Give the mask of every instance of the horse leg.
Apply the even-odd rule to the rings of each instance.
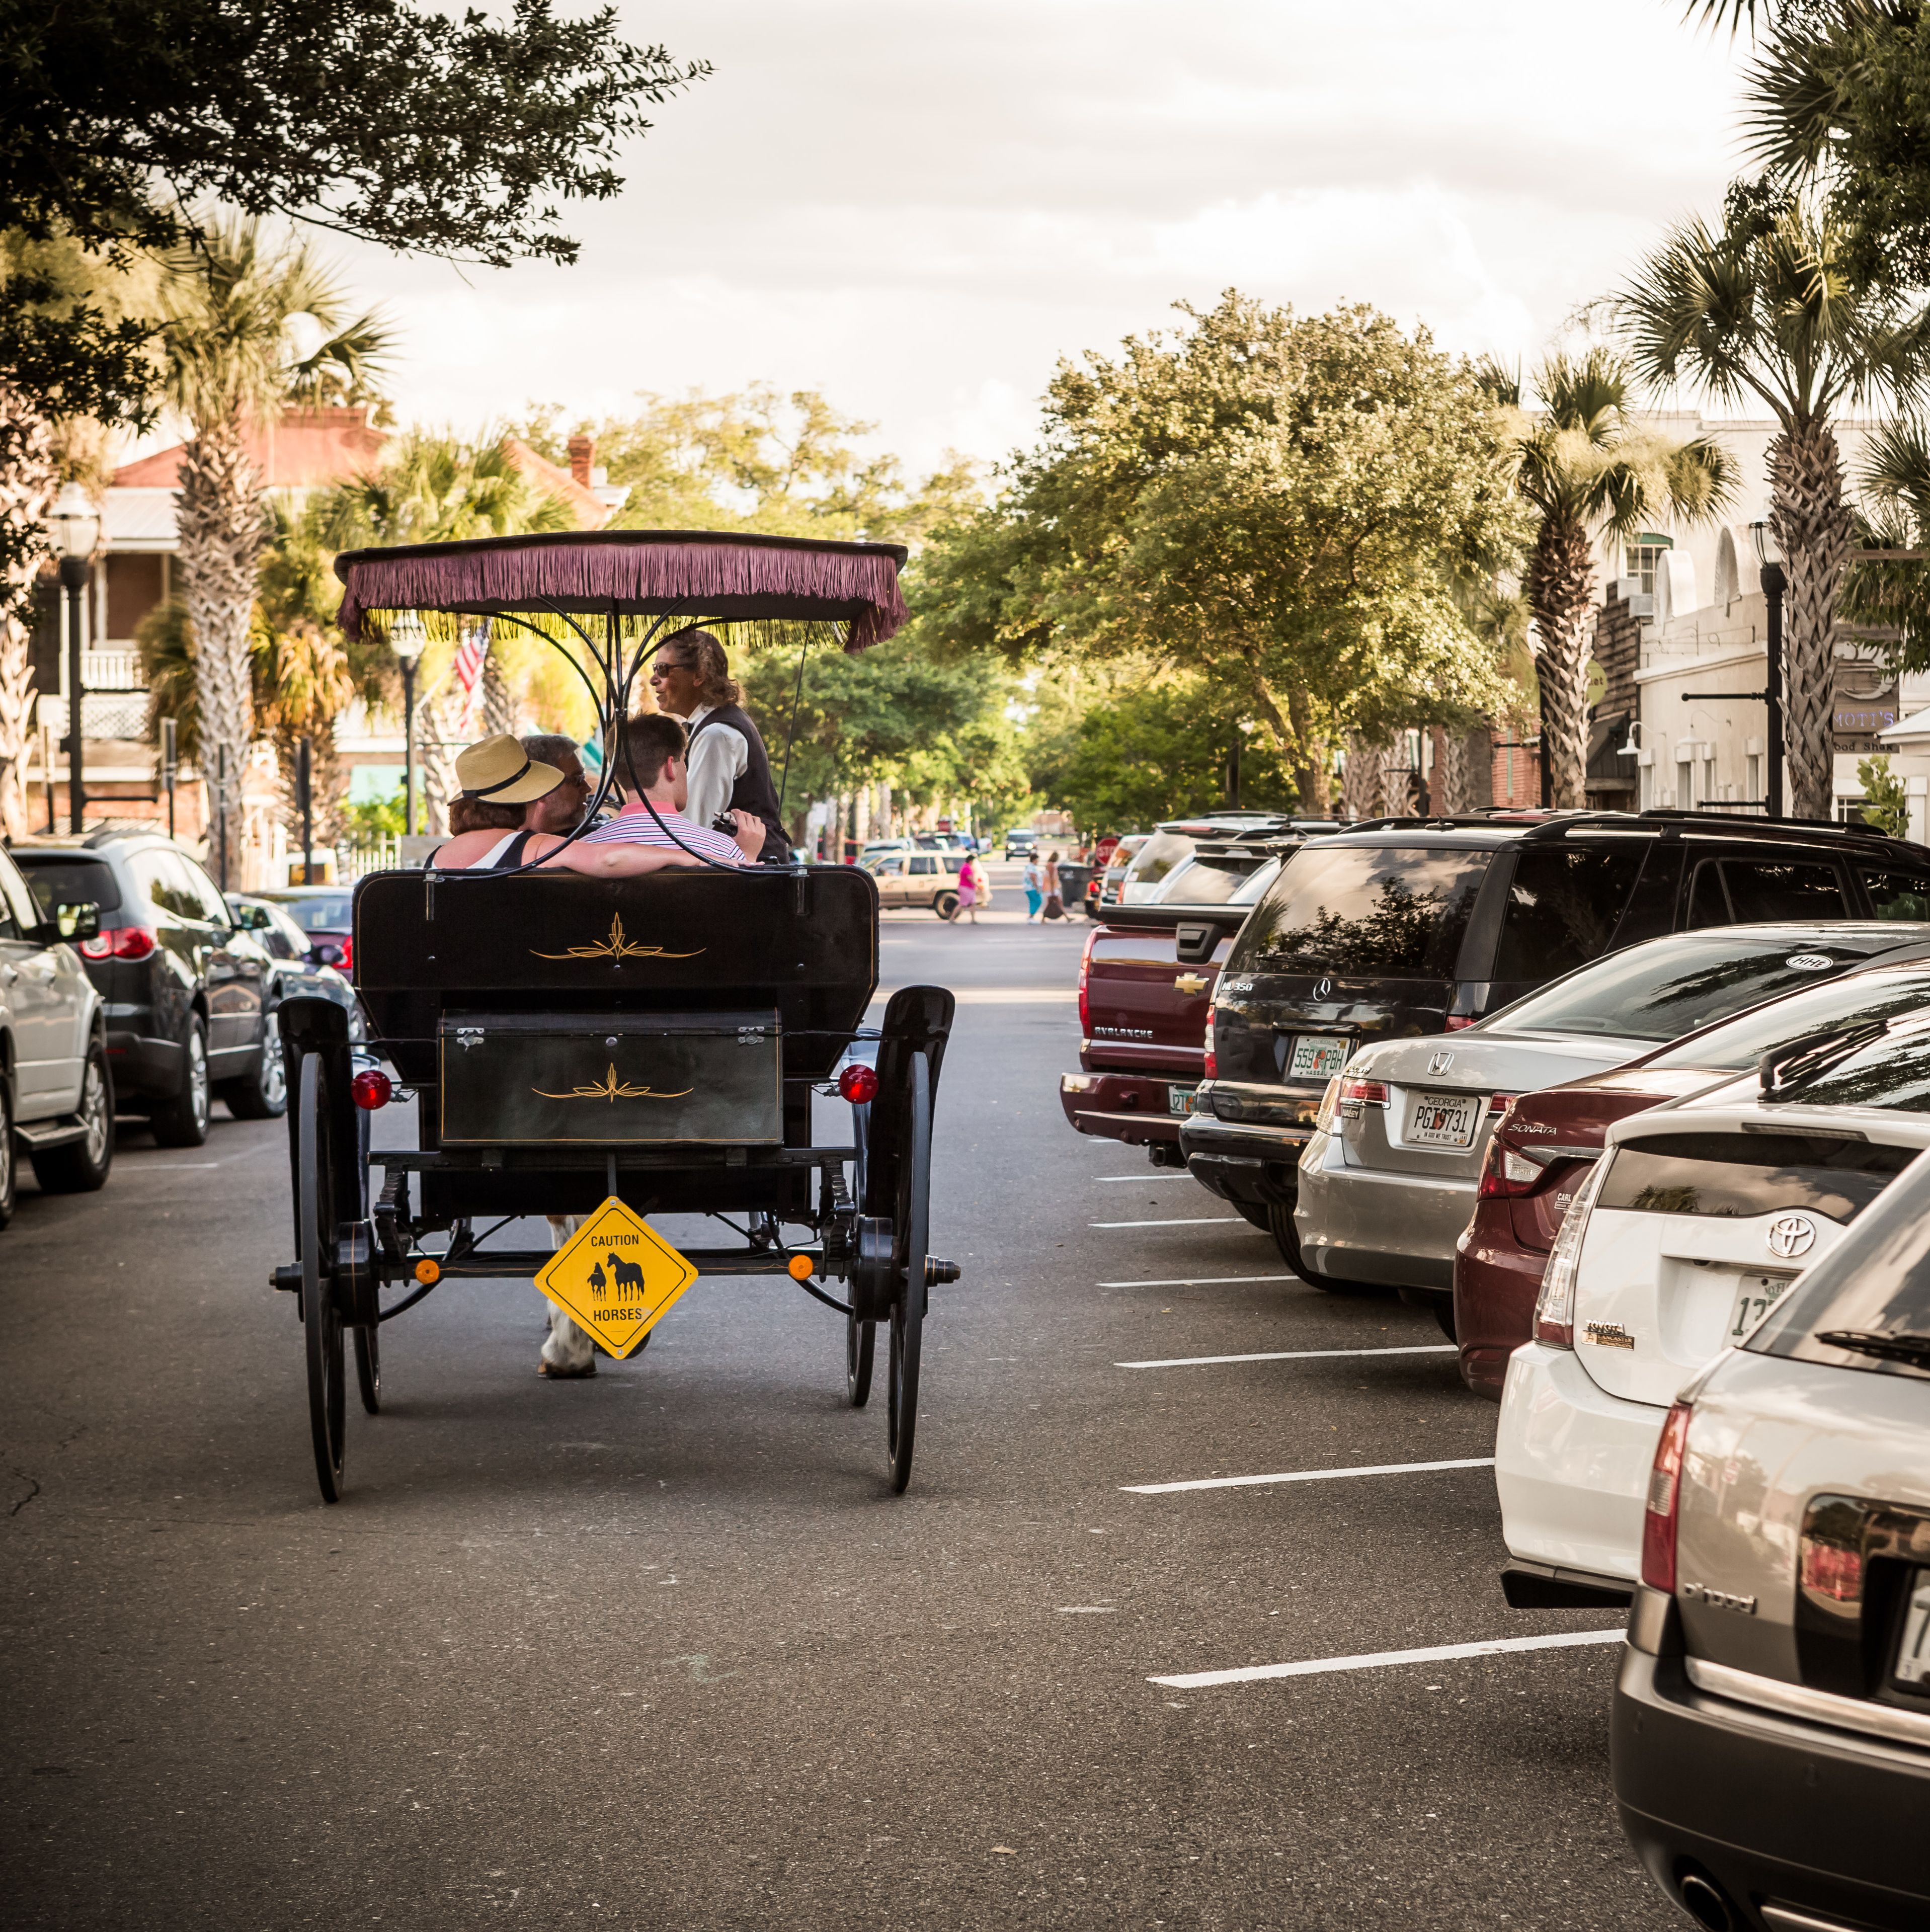
[[[565,1376],[580,1376],[594,1370],[596,1352],[592,1338],[561,1307],[544,1299],[549,1316],[549,1331],[541,1352],[542,1363],[550,1372]],[[578,1216],[548,1216],[554,1250],[560,1250],[578,1230]]]

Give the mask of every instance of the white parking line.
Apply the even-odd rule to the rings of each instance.
[[[1142,1181],[1177,1181],[1193,1180],[1189,1172],[1154,1171],[1142,1174],[1115,1175],[1092,1178],[1100,1184],[1121,1184]]]
[[[1088,1226],[1094,1228],[1108,1229],[1215,1225],[1232,1225],[1251,1226],[1238,1216],[1091,1222]]]
[[[1119,1362],[1114,1366],[1128,1370],[1157,1369],[1172,1366],[1211,1365],[1276,1360],[1397,1355],[1458,1352],[1455,1344],[1444,1343],[1355,1348],[1280,1352],[1214,1355],[1200,1358],[1169,1358]]]
[[[1253,1276],[1205,1277],[1103,1281],[1095,1285],[1100,1288],[1160,1287],[1272,1282],[1300,1280],[1301,1277],[1291,1273]]]
[[[1119,1486],[1127,1492],[1151,1495],[1339,1479],[1342,1478],[1494,1466],[1495,1457],[1444,1460],[1394,1465],[1367,1466]]]
[[[1192,1689],[1290,1677],[1493,1655],[1509,1652],[1598,1645],[1622,1641],[1624,1626],[1613,1628],[1484,1641],[1456,1645],[1311,1660],[1295,1663],[1152,1677],[1146,1681],[1165,1688]]]

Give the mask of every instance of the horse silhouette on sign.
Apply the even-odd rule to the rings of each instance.
[[[599,1262],[588,1276],[588,1285],[600,1300],[605,1294],[608,1284],[602,1266]]]
[[[613,1292],[618,1301],[641,1301],[647,1299],[644,1271],[640,1267],[612,1253],[600,1258],[588,1276],[588,1286],[600,1300],[608,1292]]]

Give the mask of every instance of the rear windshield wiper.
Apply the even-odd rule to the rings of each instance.
[[[1764,1101],[1787,1099],[1794,1090],[1820,1078],[1886,1034],[1887,1022],[1875,1019],[1806,1035],[1763,1054],[1759,1065],[1760,1091]]]
[[[1930,1369],[1930,1335],[1908,1331],[1890,1332],[1833,1330],[1817,1333],[1815,1340],[1843,1350],[1898,1360],[1919,1368]]]

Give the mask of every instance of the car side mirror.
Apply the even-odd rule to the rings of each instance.
[[[233,924],[238,931],[258,932],[268,929],[271,923],[270,915],[261,907],[245,904],[233,908]]]
[[[331,965],[338,964],[341,958],[341,951],[339,946],[329,943],[323,943],[314,947],[314,957],[322,964]]]
[[[74,904],[59,904],[56,908],[54,924],[61,941],[78,943],[98,938],[101,930],[101,908],[96,902],[83,902]]]

